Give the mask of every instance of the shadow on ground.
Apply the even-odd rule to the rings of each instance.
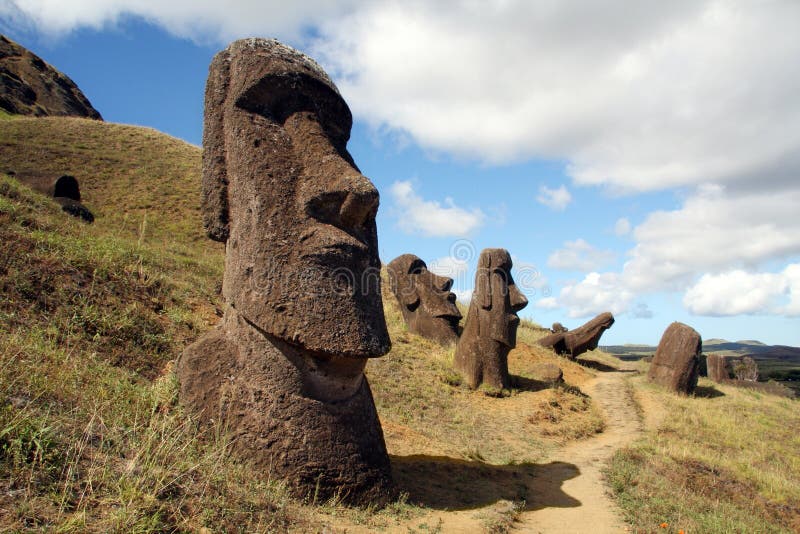
[[[408,493],[410,502],[438,510],[466,510],[480,508],[502,500],[525,501],[527,511],[552,507],[564,508],[581,506],[581,502],[569,496],[561,490],[562,483],[579,475],[580,471],[575,465],[564,462],[552,462],[545,464],[494,465],[479,461],[471,461],[439,456],[411,455],[413,456],[391,456],[393,475],[400,490]]]
[[[611,372],[632,373],[636,373],[637,371],[633,369],[619,369],[615,367],[610,366],[601,362],[589,359],[580,359],[575,360],[577,363],[585,367],[591,368],[603,372]]]
[[[725,394],[713,386],[697,386],[692,394],[696,397],[707,398],[716,398],[725,396]]]

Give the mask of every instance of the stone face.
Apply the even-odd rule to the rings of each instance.
[[[350,111],[330,79],[312,59],[274,40],[248,39],[234,42],[212,60],[206,90],[203,167],[203,205],[205,226],[211,238],[227,242],[223,292],[227,307],[223,323],[186,349],[177,366],[182,402],[203,421],[220,423],[234,436],[234,451],[262,468],[262,476],[283,478],[296,495],[327,499],[336,495],[353,504],[385,502],[394,492],[386,448],[367,380],[363,373],[368,358],[384,355],[390,348],[380,294],[380,267],[375,220],[379,199],[377,190],[359,171],[346,149],[352,122]]]
[[[604,312],[575,330],[568,330],[558,323],[553,326],[553,334],[544,337],[536,341],[539,345],[553,349],[558,354],[567,356],[573,360],[585,352],[596,349],[602,334],[614,324],[614,316],[610,313]]]
[[[463,332],[456,348],[454,367],[464,378],[469,387],[476,388],[482,384],[498,389],[510,387],[507,360],[508,353],[516,344],[516,332],[520,318],[515,314],[525,307],[528,301],[516,286],[511,275],[512,262],[509,253],[504,249],[486,249],[481,252],[475,283],[475,288],[468,312]]]
[[[708,378],[715,382],[721,383],[731,378],[730,366],[727,358],[719,354],[713,353],[707,355],[706,359],[707,365],[707,372]]]
[[[650,366],[648,373],[648,379],[663,386],[669,390],[688,394],[693,392],[697,384],[699,372],[699,358],[702,351],[702,342],[700,334],[689,326],[679,322],[673,322],[664,332]]]
[[[386,266],[392,291],[398,301],[405,322],[409,331],[446,345],[457,341],[459,322],[462,316],[455,304],[456,296],[450,290],[453,283],[453,279],[437,275],[428,270],[424,261],[412,254],[404,254],[395,259]]]
[[[560,322],[554,322],[551,328],[551,332],[554,333],[561,333],[566,332],[569,330],[567,328],[563,326]]]
[[[0,108],[13,114],[40,116],[74,116],[102,120],[100,115],[72,80],[23,47],[4,36],[0,36]]]

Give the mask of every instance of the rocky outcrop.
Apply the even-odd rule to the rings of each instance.
[[[89,101],[72,80],[25,48],[4,36],[0,36],[0,108],[12,114],[39,116],[74,116],[102,120],[100,113],[94,109]]]
[[[573,360],[585,352],[596,349],[602,334],[614,324],[614,316],[606,311],[583,325],[573,330],[568,330],[559,323],[554,323],[552,331],[555,332],[536,341],[541,346],[553,349],[558,354],[566,356]]]
[[[509,388],[510,384],[507,359],[509,351],[516,346],[516,333],[520,318],[515,314],[529,303],[516,286],[511,275],[512,261],[508,251],[504,249],[486,249],[481,252],[475,282],[475,287],[462,334],[455,352],[454,367],[462,376],[469,387],[476,388],[482,384],[495,389]]]
[[[386,265],[391,289],[397,299],[405,322],[409,331],[438,342],[444,345],[455,343],[458,337],[461,314],[455,304],[456,296],[450,290],[454,281],[451,278],[440,276],[428,270],[425,261],[412,254],[403,254]]]
[[[222,294],[227,305],[223,323],[186,349],[177,365],[181,401],[202,423],[218,423],[233,437],[233,451],[259,468],[262,478],[282,478],[295,495],[324,501],[336,497],[353,504],[381,504],[394,495],[388,455],[370,389],[363,371],[368,359],[386,354],[390,347],[381,298],[376,216],[380,196],[371,182],[360,173],[346,149],[352,123],[350,111],[331,80],[311,58],[274,40],[248,39],[236,41],[213,58],[206,87],[203,166],[203,206],[205,227],[211,237],[227,242]]]
[[[702,339],[698,332],[689,326],[679,322],[673,322],[664,332],[650,366],[648,373],[648,379],[672,391],[688,394],[693,392],[697,384],[699,373],[699,360],[702,349]]]

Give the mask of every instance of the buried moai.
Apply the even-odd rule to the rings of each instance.
[[[665,331],[659,343],[648,372],[648,379],[663,386],[671,391],[689,394],[693,392],[697,384],[700,365],[700,355],[702,351],[702,339],[698,332],[689,326],[679,322],[673,322]]]
[[[74,176],[68,175],[62,175],[56,178],[49,176],[33,175],[23,174],[18,176],[14,173],[10,172],[11,176],[16,176],[21,182],[53,199],[57,203],[61,206],[63,211],[71,215],[90,223],[94,222],[94,216],[88,208],[81,203],[81,195],[78,181]]]
[[[508,252],[504,249],[485,249],[480,254],[475,282],[475,288],[469,308],[463,331],[455,352],[454,367],[464,378],[467,385],[472,388],[476,388],[482,384],[497,389],[508,388],[510,384],[507,359],[509,351],[516,346],[516,335],[519,319],[516,313],[525,307],[528,301],[516,286],[511,275],[512,261]]]
[[[386,448],[369,385],[363,372],[367,359],[385,354],[391,348],[382,308],[376,223],[379,195],[372,183],[360,173],[346,149],[352,123],[351,112],[328,76],[311,58],[274,40],[247,39],[234,42],[212,60],[206,89],[203,166],[203,220],[210,237],[227,243],[222,293],[227,307],[221,325],[187,348],[177,364],[181,400],[202,422],[218,423],[231,435],[234,451],[261,471],[261,476],[283,479],[295,495],[324,500],[335,497],[352,504],[381,504],[395,495]]]
[[[404,254],[393,260],[386,266],[392,291],[398,301],[405,322],[409,331],[446,345],[457,341],[458,337],[459,322],[462,316],[455,304],[456,296],[450,290],[454,281],[451,278],[440,276],[428,270],[424,261],[412,254]]]
[[[614,324],[614,317],[610,312],[604,312],[575,330],[568,330],[559,323],[554,323],[552,333],[536,341],[539,345],[553,349],[557,354],[564,355],[573,360],[585,352],[596,349],[602,334]]]

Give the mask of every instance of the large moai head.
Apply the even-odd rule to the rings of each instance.
[[[463,376],[470,387],[475,388],[484,383],[495,388],[505,388],[509,386],[509,379],[507,361],[508,352],[516,346],[516,333],[519,322],[517,312],[524,308],[528,302],[525,296],[517,288],[511,275],[512,261],[509,253],[504,249],[484,249],[480,255],[474,290],[463,332],[456,349],[454,365]]]
[[[456,296],[450,290],[454,281],[451,278],[440,276],[428,270],[425,261],[412,254],[404,254],[390,262],[387,267],[391,288],[399,303],[404,320],[410,331],[443,344],[455,342],[458,337],[458,324],[462,316],[455,304]]]
[[[268,334],[313,353],[360,358],[384,355],[390,346],[381,303],[378,249],[375,217],[379,201],[378,191],[356,166],[346,149],[352,123],[351,113],[331,80],[311,58],[274,40],[246,39],[234,42],[212,60],[206,91],[203,166],[203,202],[205,226],[211,238],[226,242],[226,262],[222,295],[247,321]]]
[[[519,318],[516,313],[528,305],[528,300],[518,289],[511,275],[512,262],[509,252],[504,249],[486,249],[480,254],[475,288],[471,308],[474,306],[477,313],[478,336],[490,339],[509,348],[514,348],[516,344],[516,333],[519,322]]]

